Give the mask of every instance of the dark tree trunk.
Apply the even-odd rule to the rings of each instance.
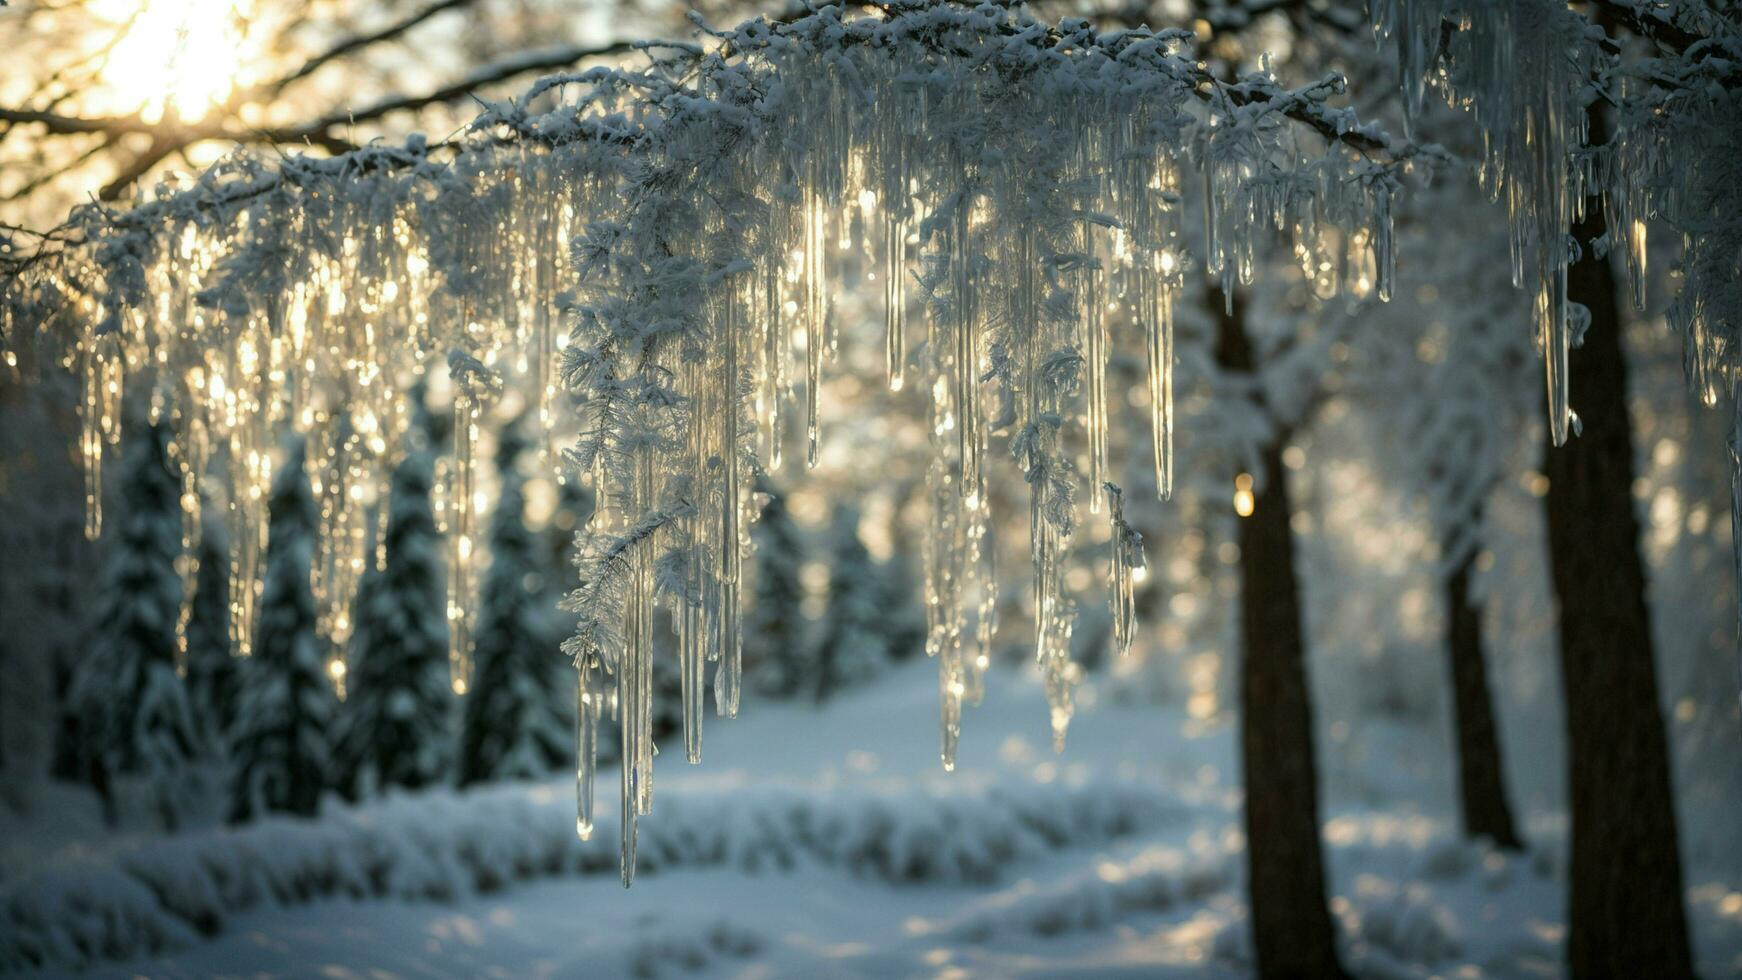
[[[1583,433],[1561,448],[1547,447],[1544,468],[1550,482],[1545,502],[1552,579],[1558,602],[1561,672],[1567,715],[1571,828],[1568,963],[1573,976],[1692,976],[1667,741],[1660,706],[1633,495],[1634,458],[1627,407],[1627,379],[1615,276],[1609,263],[1591,256],[1589,243],[1605,231],[1597,203],[1591,201],[1587,220],[1573,228],[1586,253],[1569,271],[1569,297],[1591,310],[1591,327],[1570,360],[1571,397],[1583,420]],[[1591,142],[1605,140],[1601,117],[1592,114]]]
[[[1280,435],[1262,449],[1263,484],[1254,487],[1255,505],[1251,515],[1237,521],[1242,582],[1240,627],[1241,657],[1240,682],[1241,754],[1252,936],[1258,974],[1268,978],[1343,977],[1327,902],[1320,828],[1313,727],[1306,671],[1304,631],[1290,522],[1291,509],[1282,454],[1284,437]],[[1238,296],[1232,314],[1226,314],[1221,292],[1211,289],[1211,301],[1219,315],[1217,359],[1223,370],[1251,374],[1257,366]]]
[[[1474,550],[1460,561],[1443,586],[1446,611],[1446,641],[1452,686],[1462,823],[1466,836],[1490,838],[1498,847],[1515,850],[1521,848],[1507,796],[1498,733],[1491,699],[1481,633],[1481,609],[1470,597],[1471,574],[1476,557]]]

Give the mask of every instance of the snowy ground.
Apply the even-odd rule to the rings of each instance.
[[[1246,954],[1234,737],[1229,725],[1204,725],[1169,710],[1086,700],[1062,757],[1049,751],[1042,694],[1024,673],[992,676],[986,704],[968,714],[958,773],[944,774],[936,762],[935,676],[925,663],[905,667],[818,712],[806,707],[751,702],[738,722],[709,721],[703,767],[690,768],[670,753],[658,768],[655,814],[643,821],[642,874],[626,893],[616,880],[614,823],[607,818],[591,844],[573,843],[569,787],[555,784],[403,797],[320,820],[79,847],[39,842],[32,862],[12,838],[0,895],[0,965],[46,933],[66,958],[98,952],[94,975],[383,977],[1245,975]],[[1509,857],[1456,841],[1447,818],[1409,803],[1427,733],[1395,732],[1395,751],[1365,753],[1362,784],[1394,789],[1388,806],[1327,804],[1334,900],[1357,972],[1372,976],[1556,976],[1562,908],[1556,825],[1533,821],[1534,854]],[[1742,975],[1742,891],[1688,872],[1697,954],[1705,976]]]

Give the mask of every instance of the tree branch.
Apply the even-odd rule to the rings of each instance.
[[[1683,53],[1705,38],[1676,26],[1667,16],[1659,16],[1642,8],[1637,4],[1612,0],[1587,0],[1603,15],[1607,16],[1636,34],[1666,46],[1679,53]]]
[[[139,132],[156,133],[161,127],[146,123],[137,115],[89,118],[70,116],[46,111],[0,108],[0,121],[12,125],[36,123],[44,126],[53,135],[96,134],[118,135]]]
[[[440,0],[372,33],[355,36],[339,43],[307,61],[299,68],[264,86],[264,90],[276,94],[293,83],[313,73],[328,63],[371,45],[396,38],[433,17],[447,11],[471,5],[475,0]]]

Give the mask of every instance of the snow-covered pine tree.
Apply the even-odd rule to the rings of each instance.
[[[805,541],[782,496],[763,486],[769,496],[751,533],[756,544],[754,600],[746,615],[744,644],[747,668],[758,691],[772,697],[790,697],[797,693],[815,670],[816,663],[806,639],[806,622],[801,609],[805,594],[801,574],[806,555]]]
[[[553,653],[543,611],[539,606],[541,579],[535,539],[525,524],[524,476],[518,469],[519,458],[529,446],[519,423],[511,423],[500,430],[496,460],[501,477],[501,490],[490,528],[491,564],[482,585],[481,608],[474,649],[474,677],[464,705],[458,776],[461,785],[492,779],[524,779],[544,776],[567,762],[572,751],[572,729],[554,709],[552,688],[570,694],[573,683]]]
[[[828,603],[815,653],[815,688],[817,700],[824,700],[840,690],[867,681],[889,663],[889,640],[880,610],[881,590],[878,568],[858,535],[859,511],[851,505],[842,505],[835,510],[831,529]]]
[[[304,444],[299,440],[292,443],[271,487],[265,580],[252,655],[243,662],[241,687],[230,742],[232,820],[246,820],[272,811],[311,816],[317,811],[330,764],[330,733],[336,705],[316,630],[316,612],[310,581],[316,514],[315,502],[304,468]]]
[[[393,472],[386,537],[386,562],[376,581],[360,591],[356,639],[348,672],[349,687],[338,745],[338,782],[347,792],[364,795],[384,786],[421,787],[447,778],[453,758],[453,699],[449,678],[445,591],[442,575],[443,551],[430,504],[433,459],[428,451],[413,449]]]
[[[182,587],[174,565],[181,549],[180,487],[167,456],[167,431],[158,425],[142,425],[125,442],[122,483],[123,510],[111,552],[98,622],[102,624],[74,682],[73,699],[78,706],[82,739],[90,773],[106,796],[109,777],[120,774],[139,775],[147,782],[163,826],[174,830],[187,813],[197,786],[196,764],[202,748],[185,687],[176,669],[176,634]]]
[[[881,594],[881,614],[888,640],[889,656],[895,660],[905,660],[922,654],[925,648],[927,621],[925,611],[920,602],[922,591],[910,557],[912,550],[900,546],[904,537],[895,528],[896,532],[893,536],[897,544],[889,557],[876,567]]]
[[[199,564],[186,633],[186,681],[190,702],[203,740],[221,755],[228,753],[228,741],[236,714],[242,667],[235,656],[230,634],[229,549],[222,535],[223,522],[213,514],[202,521],[202,536],[197,555]]]

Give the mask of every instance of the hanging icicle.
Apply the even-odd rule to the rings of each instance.
[[[1146,561],[1142,546],[1142,536],[1125,520],[1122,491],[1116,485],[1109,483],[1102,485],[1109,499],[1109,518],[1111,526],[1109,588],[1111,600],[1113,646],[1120,655],[1129,653],[1136,629],[1135,585]]]
[[[450,550],[447,589],[450,683],[456,695],[468,694],[471,681],[472,626],[476,619],[476,589],[472,572],[474,553],[478,539],[477,520],[488,504],[476,480],[476,459],[479,436],[479,418],[486,401],[500,389],[501,379],[478,359],[459,349],[449,354],[449,377],[454,386],[453,409],[453,463],[445,496],[447,508],[447,526],[443,528]]]

